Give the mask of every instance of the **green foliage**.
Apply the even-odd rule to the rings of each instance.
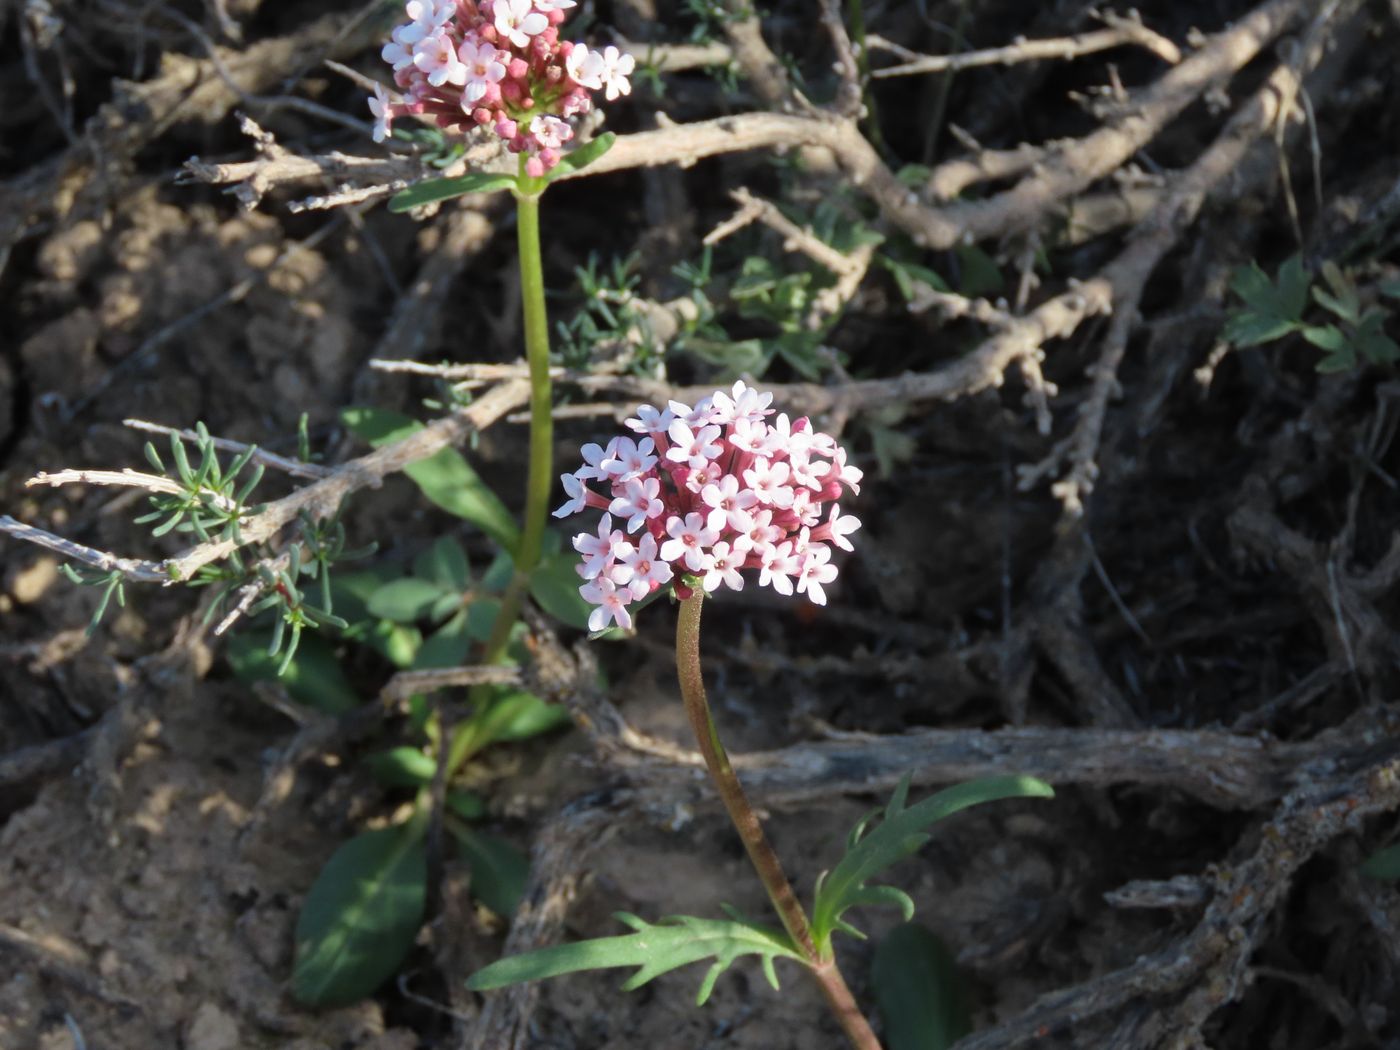
[[[925,829],[940,820],[973,805],[1009,798],[1054,797],[1052,787],[1032,777],[1011,776],[978,780],[948,788],[915,805],[906,806],[910,781],[906,776],[883,811],[875,810],[856,825],[847,841],[847,852],[835,868],[818,878],[812,917],[813,940],[823,957],[830,957],[832,935],[839,930],[863,939],[863,934],[843,919],[845,911],[865,904],[898,907],[906,921],[913,917],[914,905],[909,895],[895,887],[869,885],[869,880],[922,847],[931,838]],[[872,822],[883,815],[881,822],[871,830]]]
[[[714,959],[698,990],[697,1005],[706,1002],[720,976],[741,956],[758,955],[766,978],[775,989],[779,986],[773,962],[780,957],[801,961],[801,956],[784,932],[748,922],[737,915],[723,921],[674,915],[652,925],[630,913],[618,912],[615,917],[636,932],[631,934],[559,945],[499,960],[477,972],[468,980],[468,988],[483,991],[579,971],[623,967],[639,968],[622,987],[632,991],[658,976],[694,962]]]
[[[1232,311],[1222,335],[1238,346],[1252,346],[1274,341],[1296,332],[1324,353],[1316,367],[1319,372],[1328,373],[1350,370],[1359,364],[1390,365],[1400,358],[1400,346],[1383,331],[1389,312],[1379,305],[1366,306],[1353,276],[1330,261],[1322,263],[1321,271],[1326,287],[1314,287],[1298,255],[1283,263],[1273,282],[1255,262],[1236,271],[1230,287],[1245,305]],[[1336,319],[1311,324],[1303,318],[1311,301]],[[1382,297],[1394,295],[1383,282],[1375,288]]]
[[[470,889],[474,897],[492,911],[507,917],[513,914],[524,892],[529,866],[527,856],[511,843],[497,836],[467,827],[453,819],[447,824],[457,842],[461,857],[470,865],[471,873]]]
[[[388,207],[391,212],[400,213],[425,205],[455,198],[471,193],[487,193],[515,187],[518,181],[516,176],[504,173],[473,172],[457,177],[426,180],[404,189],[390,199]]]
[[[410,825],[365,832],[342,844],[322,870],[305,901],[296,928],[296,948],[291,991],[301,1003],[316,1006],[345,1004],[366,996],[396,971],[415,939],[424,911],[426,860],[421,831]]]
[[[239,478],[252,461],[257,449],[251,445],[239,454],[226,466],[221,463],[215,443],[202,422],[196,424],[194,445],[199,461],[197,468],[191,465],[184,438],[177,434],[170,435],[170,454],[174,470],[168,469],[153,443],[147,442],[144,448],[146,459],[158,474],[177,483],[181,491],[177,493],[153,493],[149,498],[154,510],[134,520],[138,524],[160,523],[151,532],[158,538],[173,530],[193,534],[201,541],[207,541],[214,535],[239,540],[239,521],[253,510],[247,503],[262,477],[264,467],[254,463],[246,478]]]
[[[904,923],[894,928],[877,944],[871,968],[871,983],[884,1023],[883,1037],[888,1050],[946,1050],[972,1030],[966,990],[951,953],[933,933],[916,923]]]
[[[271,632],[266,630],[243,631],[229,639],[226,657],[235,675],[244,682],[277,681],[294,701],[330,715],[344,714],[358,707],[362,700],[346,676],[334,646],[321,635],[308,635],[285,666],[270,650]]]
[[[604,132],[591,140],[562,155],[558,164],[543,176],[546,182],[551,182],[565,175],[579,171],[598,160],[612,148],[616,141],[616,135],[612,132]]]
[[[1385,881],[1400,880],[1400,843],[1379,850],[1366,859],[1359,869],[1362,874],[1373,879]]]
[[[1310,281],[1299,256],[1293,256],[1280,267],[1276,281],[1272,282],[1256,262],[1236,270],[1231,281],[1231,289],[1246,305],[1233,312],[1223,331],[1224,338],[1239,346],[1252,346],[1278,339],[1298,329],[1307,303],[1307,294]]]
[[[405,471],[430,501],[445,510],[472,523],[507,549],[514,550],[519,540],[519,530],[510,512],[456,449],[445,448],[432,456],[409,465]],[[376,448],[407,437],[422,428],[422,424],[404,415],[386,410],[366,408],[347,408],[341,412],[342,421],[356,434]]]
[[[113,596],[115,596],[119,607],[125,607],[125,590],[124,585],[125,575],[119,568],[104,572],[84,566],[77,567],[64,563],[59,570],[73,583],[80,586],[92,586],[100,589],[100,596],[85,632],[90,638],[104,617]]]

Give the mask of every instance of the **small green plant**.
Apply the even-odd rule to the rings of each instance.
[[[1322,373],[1344,372],[1361,364],[1387,366],[1400,359],[1400,346],[1384,331],[1391,312],[1379,303],[1366,301],[1367,297],[1400,298],[1400,282],[1379,282],[1364,295],[1353,274],[1328,261],[1320,266],[1325,287],[1315,286],[1298,255],[1282,263],[1274,281],[1254,262],[1235,271],[1230,287],[1244,304],[1232,311],[1222,335],[1235,345],[1245,347],[1274,342],[1296,332],[1324,353],[1315,368]],[[1306,319],[1310,305],[1318,307],[1332,318]]]

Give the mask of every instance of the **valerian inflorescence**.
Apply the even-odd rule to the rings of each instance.
[[[831,546],[852,550],[848,535],[860,527],[859,519],[842,512],[838,502],[845,488],[858,494],[862,471],[847,462],[847,453],[831,436],[814,431],[805,417],[792,421],[784,413],[769,423],[771,397],[739,382],[729,392],[717,391],[692,407],[672,400],[664,411],[646,404],[625,424],[640,437],[617,436],[605,447],[590,443],[581,449],[585,465],[561,478],[569,500],[554,513],[561,518],[591,507],[605,510],[596,533],[580,533],[572,542],[581,555],[582,596],[595,607],[588,624],[600,631],[611,621],[625,628],[632,624],[627,606],[664,586],[673,586],[682,599],[691,593],[690,577],[707,593],[723,585],[738,590],[744,586],[743,570],[759,570],[759,582],[783,594],[803,593],[816,604],[826,604],[824,587],[837,577]],[[592,480],[608,486],[608,496],[588,487]]]
[[[609,101],[630,93],[629,78],[636,60],[611,45],[594,52],[581,43],[561,42],[559,27],[576,0],[409,0],[405,7],[409,21],[395,29],[381,56],[391,65],[403,100],[395,103],[381,86],[368,104],[376,120],[375,141],[384,140],[395,118],[411,115],[434,121],[441,127],[465,132],[480,127],[491,128],[513,153],[526,155],[526,174],[538,178],[559,163],[561,146],[574,136],[568,119],[592,109],[592,92],[602,91]]]

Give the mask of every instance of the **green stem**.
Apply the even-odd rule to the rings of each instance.
[[[833,958],[822,959],[813,940],[810,923],[732,767],[712,716],[703,682],[699,646],[703,591],[698,589],[682,603],[677,625],[676,654],[678,676],[686,713],[707,768],[729,816],[772,903],[791,939],[801,952],[827,1004],[856,1050],[880,1050],[880,1043],[860,1011]]]
[[[517,196],[518,208],[517,231],[524,331],[531,389],[529,455],[524,523],[518,548],[514,553],[514,573],[506,589],[484,655],[484,663],[495,663],[503,654],[533,572],[540,561],[552,474],[553,417],[547,309],[545,303],[539,228],[539,200],[544,188],[543,180],[526,176],[522,159]]]

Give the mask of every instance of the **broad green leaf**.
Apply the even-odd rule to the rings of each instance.
[[[342,634],[345,639],[369,645],[398,668],[409,667],[422,641],[421,633],[416,626],[396,624],[371,615],[367,605],[369,597],[383,585],[398,577],[395,567],[386,565],[357,572],[335,572],[332,577],[333,602],[337,613],[350,622]]]
[[[582,169],[597,160],[610,150],[616,141],[616,135],[611,132],[605,132],[587,143],[563,155],[558,165],[545,175],[546,181],[552,181],[567,173],[571,173]]]
[[[578,592],[582,581],[576,569],[580,559],[576,552],[567,551],[542,560],[531,577],[530,592],[533,599],[543,610],[562,623],[580,630],[588,630],[588,618],[593,608]]]
[[[296,929],[296,949],[291,991],[300,1002],[313,1006],[346,1004],[365,997],[396,972],[412,946],[423,917],[426,874],[426,861],[422,837],[414,826],[367,831],[342,844],[322,870],[304,902]]]
[[[1400,879],[1400,843],[1382,849],[1374,853],[1364,861],[1360,868],[1360,873],[1372,879],[1390,881]]]
[[[880,905],[900,908],[906,921],[913,917],[914,904],[907,894],[892,886],[868,886],[868,880],[921,848],[931,836],[924,830],[941,819],[974,805],[1008,798],[1054,797],[1051,786],[1033,777],[1011,776],[982,779],[948,788],[911,807],[906,807],[909,784],[908,777],[898,786],[878,825],[869,831],[871,823],[882,814],[878,809],[859,822],[848,839],[847,852],[835,868],[818,878],[812,918],[813,939],[824,957],[829,955],[832,936],[838,929],[858,937],[864,936],[842,918],[846,910],[857,905]]]
[[[452,831],[458,842],[460,855],[471,867],[470,891],[475,898],[498,915],[509,917],[513,914],[523,894],[529,867],[528,859],[522,851],[504,839],[487,833],[453,824]]]
[[[389,787],[420,787],[432,783],[436,767],[434,759],[416,747],[400,746],[387,751],[369,755],[366,761],[373,776],[382,784]]]
[[[236,634],[229,640],[227,658],[236,676],[244,682],[274,681],[281,685],[292,699],[311,708],[333,715],[344,714],[359,707],[361,699],[344,673],[334,647],[324,636],[304,631],[296,653],[280,679],[277,673],[281,658],[267,653],[271,634],[263,629]]]
[[[389,210],[396,213],[404,212],[423,205],[453,198],[476,192],[490,192],[513,187],[518,183],[516,177],[505,173],[475,172],[458,177],[437,179],[420,182],[400,192],[390,199]]]
[[[443,509],[476,525],[507,549],[514,550],[519,541],[519,531],[508,509],[485,484],[460,453],[446,447],[432,456],[409,465],[404,471],[420,488],[428,499]],[[347,408],[341,412],[341,419],[359,436],[376,448],[404,438],[421,429],[422,424],[402,414],[379,409]]]
[[[415,559],[413,565],[414,576],[437,584],[443,589],[458,592],[464,591],[471,584],[471,573],[467,556],[460,543],[453,538],[444,536],[439,538]]]
[[[992,295],[1001,291],[1004,285],[1004,279],[994,259],[985,251],[975,245],[958,245],[954,251],[959,263],[958,290],[962,295],[973,298]]]
[[[477,597],[467,608],[467,632],[475,640],[484,643],[489,640],[501,603],[499,599]]]
[[[871,984],[884,1022],[883,1037],[888,1050],[946,1050],[971,1031],[967,994],[951,953],[932,932],[915,923],[904,923],[891,930],[876,947],[871,970]]]
[[[368,611],[373,615],[400,623],[411,623],[426,618],[435,605],[445,597],[455,598],[456,594],[445,594],[443,587],[439,584],[415,577],[405,577],[383,585],[371,595],[367,603]]]
[[[449,668],[460,666],[466,662],[473,644],[473,638],[468,629],[468,613],[461,610],[434,633],[425,639],[414,660],[413,669],[418,670]]]
[[[1400,299],[1400,278],[1381,281],[1378,286],[1378,290],[1380,294],[1387,297]]]
[[[579,971],[623,967],[639,968],[622,987],[632,991],[662,974],[701,960],[714,959],[700,987],[696,1003],[703,1006],[720,975],[743,955],[758,955],[766,978],[774,988],[779,987],[773,961],[778,958],[802,959],[784,932],[737,919],[717,920],[683,916],[670,916],[653,925],[629,913],[619,912],[614,916],[636,932],[631,934],[559,945],[499,960],[474,974],[467,982],[470,989],[482,991]]]
[[[567,710],[562,704],[551,704],[528,692],[508,687],[496,687],[503,692],[493,702],[485,721],[489,742],[517,742],[559,729],[572,723]]]

